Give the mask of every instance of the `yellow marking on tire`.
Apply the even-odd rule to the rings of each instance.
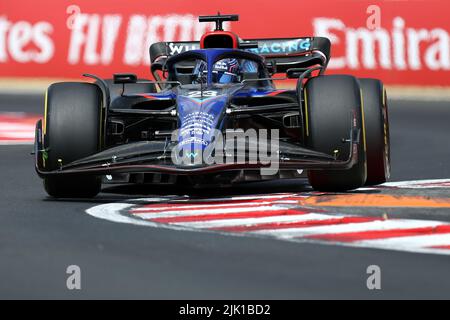
[[[364,106],[363,93],[362,89],[360,89],[361,95],[361,104],[362,122],[363,140],[364,149],[366,152],[366,134],[365,123],[365,119]]]
[[[383,121],[383,131],[384,137],[383,137],[385,149],[388,144],[387,135],[387,125],[386,120],[387,115],[386,100],[386,91],[384,85],[382,85],[382,109]]]
[[[305,123],[306,131],[306,135],[309,136],[309,131],[308,114],[308,110],[307,95],[307,91],[305,88],[304,92],[305,102]]]
[[[367,178],[368,167],[367,164],[367,156],[366,141],[366,137],[365,120],[364,105],[363,92],[361,88],[360,89],[361,101],[361,105],[362,123],[362,129],[364,152],[366,155],[364,163],[364,165],[366,173],[366,180]]]
[[[384,127],[384,143],[386,147],[388,143],[387,138],[387,125],[385,122]]]
[[[103,99],[102,102],[100,106],[100,125],[99,142],[99,149],[101,149],[102,145],[103,128]]]
[[[46,133],[47,118],[47,114],[48,106],[47,108],[48,98],[48,88],[45,93],[44,111],[44,115],[43,132],[44,136]]]
[[[48,87],[45,93],[44,110],[44,115],[42,133],[42,145],[45,149],[44,139],[46,135],[47,128],[47,124],[48,104]],[[43,165],[44,169],[46,166],[46,159],[43,152],[42,157]]]

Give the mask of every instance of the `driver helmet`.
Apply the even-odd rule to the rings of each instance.
[[[218,61],[215,63],[212,70],[213,82],[224,84],[238,82],[238,78],[239,64],[237,59],[233,58],[227,58]]]

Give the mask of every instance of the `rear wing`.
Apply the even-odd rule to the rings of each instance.
[[[300,38],[282,38],[260,39],[253,39],[239,40],[238,49],[244,50],[255,53],[265,58],[269,67],[275,67],[277,73],[283,73],[292,68],[305,68],[320,64],[324,69],[327,65],[330,58],[330,50],[331,44],[329,39],[324,37],[302,37]],[[169,57],[189,50],[200,49],[200,41],[186,41],[184,42],[160,42],[152,44],[149,50],[152,66],[152,70],[161,70],[163,61]]]

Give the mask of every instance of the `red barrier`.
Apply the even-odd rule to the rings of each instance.
[[[0,77],[77,77],[85,71],[107,77],[116,72],[132,72],[148,77],[149,69],[148,47],[150,43],[165,40],[198,40],[203,32],[212,26],[197,23],[197,16],[203,14],[214,14],[219,10],[223,13],[240,13],[240,21],[225,26],[245,38],[268,37],[292,37],[312,35],[329,36],[333,43],[332,54],[333,58],[329,67],[329,73],[350,73],[363,77],[377,77],[389,84],[416,85],[450,85],[448,74],[450,67],[450,23],[448,17],[450,2],[446,0],[436,1],[331,1],[319,0],[306,2],[297,0],[277,2],[272,0],[240,1],[197,0],[192,2],[178,0],[164,1],[103,1],[81,0],[76,1],[28,0],[9,0],[0,2]]]

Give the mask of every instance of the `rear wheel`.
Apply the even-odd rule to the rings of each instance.
[[[388,113],[386,99],[386,95],[382,81],[375,79],[358,79],[363,92],[364,110],[366,130],[367,148],[367,178],[366,185],[376,185],[386,182],[390,175],[390,145],[389,136]]]
[[[366,161],[363,114],[363,109],[361,97],[361,92],[358,82],[355,77],[344,75],[331,75],[329,76],[321,76],[310,79],[307,83],[304,91],[305,95],[306,137],[307,146],[311,149],[332,155],[337,154],[337,159],[345,161],[349,157],[351,145],[342,141],[349,138],[353,128],[360,129],[360,142],[358,146],[358,162],[351,168],[347,170],[308,170],[309,181],[314,190],[325,191],[343,191],[355,189],[364,186],[366,179]]]
[[[57,170],[61,164],[66,164],[98,152],[101,148],[102,138],[102,92],[98,86],[88,83],[53,83],[47,91],[44,130],[44,146],[48,150],[44,165],[45,171]],[[51,176],[44,178],[45,189],[50,196],[57,197],[94,197],[101,191],[101,178],[94,176],[75,176]]]

